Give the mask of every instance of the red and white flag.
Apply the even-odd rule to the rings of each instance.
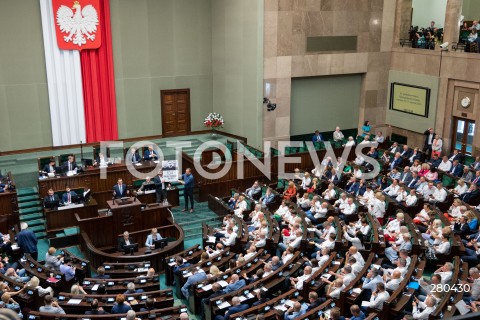
[[[101,46],[101,26],[100,21],[101,17],[99,0],[53,0],[53,8],[55,23],[56,36],[59,49],[64,50],[73,50],[96,49]]]

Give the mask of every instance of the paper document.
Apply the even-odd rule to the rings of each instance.
[[[223,309],[231,306],[229,302],[226,301],[224,302],[219,305],[218,304],[219,309]]]
[[[362,302],[361,306],[364,307],[369,307],[370,306],[370,302],[368,301],[362,301]]]
[[[212,284],[210,284],[203,286],[201,289],[205,290],[203,291],[208,291],[212,289]]]
[[[472,310],[468,309],[466,304],[463,300],[459,300],[455,305],[458,310],[459,311],[461,315],[463,315],[471,311]]]
[[[69,304],[77,305],[80,304],[82,301],[82,299],[71,299],[66,303]]]
[[[208,239],[208,241],[206,242],[211,243],[215,243],[216,241],[216,237],[212,236],[209,236]]]
[[[97,291],[99,286],[98,284],[95,284],[92,288],[91,290],[93,291]]]
[[[228,285],[228,283],[226,281],[222,280],[217,282],[222,286],[223,287],[229,286]]]

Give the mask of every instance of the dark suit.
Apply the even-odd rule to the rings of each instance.
[[[124,238],[122,236],[119,240],[119,242],[118,247],[119,251],[123,251],[126,245],[127,245]],[[135,244],[134,238],[130,237],[129,238],[130,245]]]
[[[159,203],[165,200],[167,196],[166,186],[164,181],[161,181],[165,178],[157,176],[155,176],[153,180],[155,184],[156,190],[156,202]]]
[[[400,152],[403,150],[400,148],[401,147],[397,145],[396,147],[391,146],[388,150],[392,155],[394,155],[398,152]]]
[[[470,230],[468,224],[466,223],[462,224],[458,223],[455,223],[454,226],[453,232],[463,237],[469,234],[470,234]]]
[[[358,192],[359,188],[359,183],[357,182],[353,183],[348,183],[345,188],[345,190],[347,193],[354,194]]]
[[[423,151],[427,153],[429,156],[431,153],[433,140],[434,140],[436,133],[432,133],[431,140],[430,137],[430,131],[428,130],[424,131],[425,139]]]
[[[158,155],[156,151],[155,150],[149,151],[151,150],[147,149],[144,154],[144,159],[147,160],[158,160]]]
[[[244,311],[250,308],[248,304],[241,304],[239,305],[230,307],[225,315],[225,316],[216,315],[215,320],[228,320],[230,319],[230,315],[232,315],[236,313]]]
[[[63,203],[67,203],[69,199],[68,198],[68,193],[64,193],[62,196],[62,201]],[[71,197],[70,202],[71,200],[71,199],[77,195],[75,191],[70,191],[70,199]]]
[[[399,180],[399,182],[404,183],[406,185],[407,185],[412,181],[413,177],[411,173],[412,172],[406,172],[408,173],[402,172],[401,176]]]
[[[428,163],[429,163],[431,167],[438,168],[439,164],[440,165],[442,161],[441,159],[436,159],[436,160],[432,158],[433,159],[430,159]]]
[[[402,158],[394,159],[396,158],[394,158],[391,163],[390,166],[390,170],[394,170],[392,169],[398,166],[401,165],[402,162]]]
[[[76,163],[76,162],[69,163],[69,161],[66,161],[63,165],[62,167],[65,172],[70,171],[72,171],[78,168],[77,164]]]
[[[453,153],[449,155],[449,159],[453,164],[453,161],[458,160],[461,164],[463,161],[463,155],[461,153],[457,153],[455,156]]]
[[[127,192],[127,188],[126,184],[122,184],[122,187],[120,191],[120,186],[117,184],[115,184],[113,188],[114,193],[114,197],[115,199],[119,199],[126,196]]]
[[[322,302],[321,298],[314,301],[315,302],[310,303],[306,310],[306,312],[308,312],[313,309],[319,306]]]
[[[91,310],[89,311],[85,311],[85,315],[93,315],[100,314],[98,315],[103,314],[109,314],[103,310]]]
[[[49,173],[51,172],[50,168],[52,168],[53,169],[52,173],[55,173],[56,169],[55,165],[51,167],[49,167],[51,166],[47,164],[47,165],[44,166],[43,171],[44,172]]]
[[[459,198],[463,201],[470,205],[477,205],[479,200],[480,200],[480,190],[478,189],[471,192],[466,192]]]
[[[268,302],[270,300],[266,298],[262,299],[261,299],[257,301],[252,304],[252,307],[260,305]]]
[[[417,178],[411,180],[407,185],[408,188],[414,188],[414,187],[417,183],[419,180],[418,176]]]
[[[400,151],[401,156],[405,158],[409,158],[413,153],[413,150],[411,149],[407,149],[406,152],[403,148],[402,151]]]
[[[141,159],[140,155],[136,152],[134,154],[130,153],[129,152],[126,156],[126,161],[127,159],[129,160],[133,163],[136,163],[141,161]]]
[[[54,196],[48,196],[50,195],[45,196],[44,201],[44,206],[45,204],[45,203],[50,202],[55,202],[60,201],[60,200],[57,194],[52,195]]]
[[[457,177],[461,177],[463,172],[463,165],[459,164],[457,164],[457,165],[451,168],[449,172],[451,174]]]
[[[420,152],[417,152],[414,156],[413,152],[409,157],[409,161],[410,165],[414,163],[414,161],[418,159],[419,160],[420,160],[422,156]],[[413,159],[412,157],[413,155]],[[411,157],[411,161],[410,159]]]

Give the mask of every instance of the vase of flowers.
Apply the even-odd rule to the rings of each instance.
[[[211,129],[212,134],[211,135],[211,136],[214,140],[216,137],[216,130],[223,127],[224,121],[223,117],[218,113],[211,113],[205,118],[204,122],[204,126]]]

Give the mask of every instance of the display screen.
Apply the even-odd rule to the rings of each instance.
[[[423,117],[428,117],[429,106],[430,98],[430,89],[425,87],[421,87],[404,84],[396,83],[392,83],[391,86],[390,105],[390,109],[397,111],[411,114]]]

